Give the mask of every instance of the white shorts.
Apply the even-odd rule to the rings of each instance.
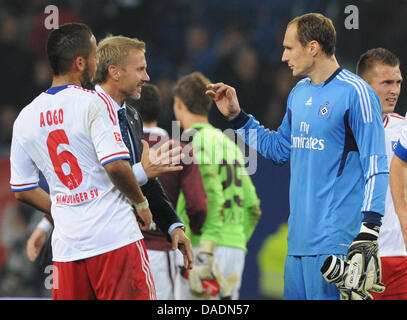
[[[213,273],[215,273],[215,269],[217,265],[222,276],[225,279],[235,272],[238,276],[238,280],[232,290],[232,300],[238,300],[241,284],[241,280],[244,268],[245,260],[245,252],[243,249],[228,247],[218,246],[215,247],[214,256]],[[176,259],[177,271],[174,278],[174,292],[176,300],[187,300],[191,299],[191,295],[188,280],[182,277],[180,273],[180,266],[183,266],[183,256],[177,249],[176,254]],[[195,257],[199,252],[199,247],[193,247]],[[215,299],[220,299],[219,293]],[[157,290],[157,296],[158,294],[158,288]]]
[[[148,255],[150,264],[150,269],[152,273],[155,285],[156,290],[157,300],[174,300],[174,277],[176,272],[175,257],[175,253],[178,251],[182,258],[182,254],[178,250],[174,251],[169,251],[147,250]]]

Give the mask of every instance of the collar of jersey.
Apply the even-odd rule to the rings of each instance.
[[[383,120],[384,128],[386,128],[389,121],[389,114],[386,114],[385,118]]]
[[[67,85],[52,87],[45,91],[45,93],[49,94],[54,95],[59,92],[69,87],[76,86],[73,84],[69,84]]]
[[[330,82],[343,70],[343,68],[341,65],[324,83],[323,86],[327,85]]]
[[[188,130],[193,129],[198,129],[208,127],[212,127],[212,125],[208,123],[196,123],[192,125],[188,128]]]
[[[325,86],[333,80],[343,69],[343,68],[341,65],[340,67],[336,69],[334,73],[326,80],[323,82],[317,84],[313,84],[310,79],[309,82],[311,86],[316,88],[320,87],[324,87]]]
[[[168,132],[164,129],[159,127],[147,127],[143,126],[143,133],[152,134],[162,136],[168,136]]]
[[[119,111],[119,110],[124,108],[125,110],[126,108],[126,102],[124,101],[122,106],[119,106],[117,102],[112,98],[111,99],[113,102],[117,111]],[[107,94],[100,85],[96,84],[95,87],[95,91],[108,95],[109,97],[111,96]]]

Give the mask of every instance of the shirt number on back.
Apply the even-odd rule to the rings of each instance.
[[[242,181],[243,180],[239,179],[239,175],[237,170],[240,168],[240,164],[236,161],[236,163],[232,164],[228,164],[224,159],[219,165],[219,166],[218,172],[220,176],[224,167],[226,170],[226,179],[222,182],[223,190],[225,190],[232,185],[233,182],[236,187],[241,187],[242,185]],[[235,194],[233,199],[238,206],[241,207],[243,206],[242,201],[239,196]],[[231,201],[230,199],[225,201],[224,207],[227,208],[231,208]]]
[[[57,151],[58,145],[65,144],[69,145],[69,141],[64,130],[59,129],[51,132],[50,133],[47,139],[47,145],[51,161],[54,167],[55,172],[62,183],[71,190],[77,188],[81,183],[83,178],[82,171],[79,167],[77,158],[70,152],[66,150],[58,154]]]

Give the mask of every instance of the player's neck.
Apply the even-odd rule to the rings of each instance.
[[[72,74],[64,74],[66,75],[62,75],[54,76],[52,82],[51,87],[57,87],[72,84],[74,84],[80,87],[82,87],[81,83],[80,78],[79,78]]]
[[[120,106],[122,106],[125,100],[125,98],[121,93],[119,89],[110,83],[109,82],[105,82],[105,83],[100,84],[101,88]]]
[[[156,121],[154,122],[147,122],[149,123],[143,122],[143,126],[146,127],[150,128],[155,127],[157,127],[157,123]]]
[[[189,129],[192,126],[199,123],[203,123],[208,124],[209,122],[208,117],[206,116],[200,115],[190,114],[184,118],[182,122],[182,123],[185,130]]]
[[[308,73],[308,77],[310,77],[312,83],[315,84],[319,84],[326,81],[330,77],[331,77],[334,72],[340,67],[334,55],[331,57],[325,57],[317,60],[312,70]]]

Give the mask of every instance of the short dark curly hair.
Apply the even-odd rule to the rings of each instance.
[[[49,35],[46,48],[49,62],[54,75],[64,75],[71,71],[72,64],[77,57],[81,56],[85,59],[87,59],[92,49],[91,42],[91,38],[93,34],[91,30],[87,25],[80,23],[68,23],[60,26],[58,29],[54,29]]]

